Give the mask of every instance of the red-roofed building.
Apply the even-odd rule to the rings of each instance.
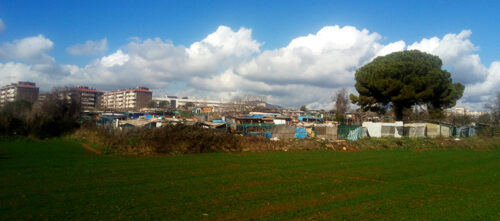
[[[145,87],[136,87],[138,88],[121,90],[106,92],[104,93],[101,104],[103,108],[107,109],[120,110],[137,110],[148,106],[148,105],[152,100],[152,91]]]
[[[80,86],[73,89],[76,93],[77,97],[80,101],[82,110],[92,110],[96,109],[100,107],[102,97],[104,93],[104,92],[94,89],[83,86]]]
[[[77,86],[79,87],[74,87],[54,88],[53,93],[57,93],[58,99],[63,100],[69,103],[76,102],[80,104],[81,110],[86,111],[91,111],[99,108],[100,106],[102,96],[104,92],[84,86]],[[46,94],[42,94],[39,99],[43,101],[46,99]]]
[[[34,82],[24,82],[20,81],[17,83],[13,83],[0,88],[0,106],[2,107],[8,102],[12,102],[16,100],[24,100],[28,101],[32,103],[36,101],[38,99],[39,93],[39,89]]]

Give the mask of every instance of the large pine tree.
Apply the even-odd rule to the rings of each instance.
[[[453,83],[449,72],[442,69],[442,62],[439,57],[416,50],[396,52],[385,56],[377,57],[371,62],[358,69],[355,74],[356,84],[355,86],[360,96],[351,94],[350,97],[353,102],[358,105],[364,110],[379,111],[391,106],[393,110],[397,120],[402,120],[404,108],[409,108],[416,104],[423,104],[427,106],[430,113],[441,113],[444,108],[454,107],[457,100],[461,98],[465,87],[460,83]]]

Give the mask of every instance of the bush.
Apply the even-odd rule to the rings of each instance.
[[[119,152],[123,152],[141,154],[177,154],[202,153],[224,151],[277,151],[325,149],[325,145],[317,141],[308,139],[304,140],[276,141],[272,141],[260,136],[243,136],[213,129],[207,129],[194,126],[180,125],[169,125],[159,128],[135,128],[124,130],[112,130],[92,125],[87,125],[78,130],[75,136],[79,138],[83,138],[90,142],[95,143]]]
[[[159,128],[136,128],[124,130],[114,130],[88,125],[86,125],[74,135],[87,139],[91,142],[100,144],[106,147],[121,151],[147,154],[148,153],[202,153],[220,151],[237,151],[241,150],[237,135],[210,129],[205,129],[193,126],[179,125],[170,125]]]

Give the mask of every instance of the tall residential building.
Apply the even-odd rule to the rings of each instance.
[[[152,92],[148,88],[144,87],[136,87],[138,88],[105,92],[102,98],[101,106],[106,109],[123,110],[134,110],[142,108],[147,107],[152,100]]]
[[[82,86],[80,86],[73,89],[76,94],[76,97],[80,102],[82,110],[93,110],[99,108],[101,103],[101,99],[104,93],[104,92],[94,89]]]
[[[4,106],[7,102],[11,102],[17,100],[24,100],[28,101],[32,103],[36,101],[38,99],[39,93],[39,89],[34,82],[24,82],[20,81],[17,83],[13,83],[0,88],[0,106]]]
[[[80,106],[81,110],[88,111],[94,110],[100,107],[101,99],[104,92],[91,88],[84,86],[79,86],[77,87],[69,87],[53,88],[51,92],[44,93],[40,94],[39,99],[40,101],[44,102],[48,99],[52,98],[56,98],[69,104],[76,101]]]

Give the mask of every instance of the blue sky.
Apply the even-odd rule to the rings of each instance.
[[[16,39],[41,33],[57,43],[52,53],[59,60],[70,63],[74,58],[66,56],[64,47],[91,39],[100,39],[104,37],[108,39],[110,50],[115,49],[126,43],[129,37],[151,38],[158,37],[171,40],[177,44],[188,45],[212,32],[221,24],[234,28],[245,27],[253,29],[253,38],[264,43],[263,49],[272,49],[285,46],[293,38],[315,32],[325,25],[350,25],[380,33],[386,41],[404,40],[408,42],[413,42],[425,37],[440,36],[466,29],[473,30],[471,40],[480,47],[481,59],[488,63],[498,58],[500,29],[500,3],[496,1],[275,1],[137,1],[26,1],[22,0],[10,1],[1,0],[0,5],[0,16],[8,26],[8,30],[0,36],[1,41]]]
[[[474,44],[475,49],[470,53],[479,55],[481,63],[488,69],[492,62],[500,60],[498,53],[500,49],[499,39],[500,3],[496,1],[315,1],[134,1],[12,1],[0,0],[0,18],[6,26],[0,34],[0,42],[13,42],[27,37],[41,35],[53,42],[53,46],[44,52],[55,60],[58,65],[68,64],[83,67],[96,60],[122,49],[127,54],[125,47],[131,42],[131,38],[137,37],[141,40],[159,38],[164,41],[170,40],[173,45],[189,47],[193,42],[198,42],[217,30],[221,25],[226,26],[235,32],[241,28],[251,29],[251,38],[259,43],[259,48],[251,53],[254,58],[262,52],[276,50],[286,47],[294,39],[316,33],[324,27],[338,25],[339,27],[352,26],[359,30],[367,29],[371,33],[377,32],[380,36],[378,43],[385,44],[402,41],[409,45],[427,38],[437,37],[441,39],[448,34],[458,34],[464,30],[470,30],[471,34],[465,38]],[[108,41],[106,49],[93,55],[85,56],[68,55],[67,48],[76,44],[84,44],[87,40],[96,41],[104,38]],[[189,85],[192,78],[179,80],[168,79],[171,87],[178,85]],[[0,56],[0,62],[18,62],[29,65],[30,61]],[[220,75],[228,69],[228,65],[221,65],[215,75]],[[312,99],[304,99],[296,102],[314,103]],[[472,101],[486,100],[476,96]]]

